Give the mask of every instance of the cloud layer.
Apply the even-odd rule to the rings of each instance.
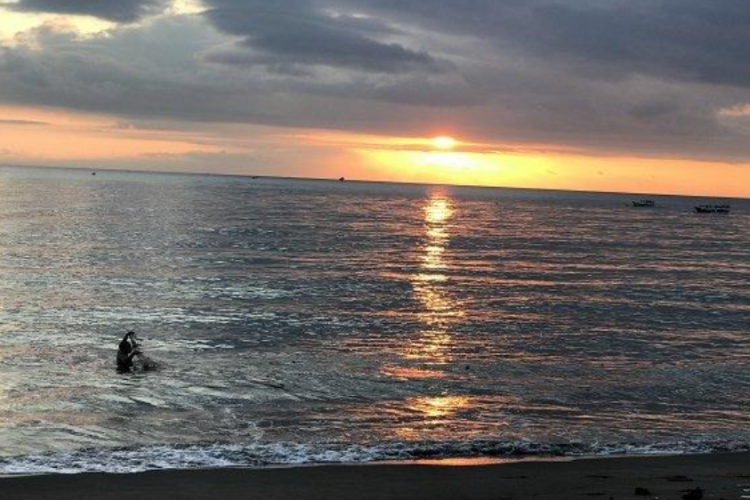
[[[22,0],[13,5],[13,9],[26,12],[37,12],[78,15],[87,15],[111,21],[128,23],[136,21],[146,16],[157,13],[165,8],[166,0]]]
[[[621,78],[630,74],[645,74],[677,80],[696,81],[750,87],[750,67],[746,63],[750,41],[750,9],[744,0],[723,0],[719,2],[707,2],[700,0],[610,0],[588,1],[556,0],[441,0],[426,2],[422,0],[354,0],[358,8],[373,15],[394,16],[430,30],[437,30],[490,40],[498,50],[506,50],[554,61],[561,61],[604,78]]]
[[[378,41],[375,37],[392,32],[385,24],[344,14],[336,14],[317,9],[309,2],[298,0],[280,0],[273,2],[258,0],[235,2],[224,0],[207,0],[209,8],[206,15],[215,26],[226,33],[240,38],[233,51],[215,53],[211,60],[233,64],[262,64],[270,68],[285,71],[300,70],[307,66],[325,66],[377,72],[430,71],[438,68],[437,62],[429,53],[408,48],[399,43]]]
[[[750,8],[741,0],[469,0],[204,0],[205,12],[196,16],[158,15],[167,6],[160,0],[93,1],[23,0],[13,8],[28,11],[84,14],[123,23],[105,36],[83,38],[53,27],[40,28],[11,45],[0,46],[0,102],[35,104],[114,114],[130,119],[193,122],[228,122],[411,135],[450,131],[484,141],[540,143],[602,152],[750,161],[748,114],[727,112],[750,104]]]

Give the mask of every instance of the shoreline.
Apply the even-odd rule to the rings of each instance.
[[[637,487],[650,491],[641,498],[679,499],[698,488],[702,489],[704,499],[738,499],[750,496],[750,452],[690,455],[605,457],[575,459],[518,461],[491,464],[435,462],[411,462],[277,467],[257,469],[233,468],[152,471],[127,474],[95,473],[10,476],[0,477],[0,497],[5,500],[54,498],[59,499],[164,499],[173,498],[203,500],[260,498],[333,500],[353,498],[367,500],[392,499],[450,499],[505,500],[526,498],[566,500],[593,498],[633,498]]]

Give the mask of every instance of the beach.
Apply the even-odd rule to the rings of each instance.
[[[257,498],[280,500],[293,499],[326,500],[349,499],[370,500],[387,499],[474,500],[547,499],[562,500],[636,498],[636,487],[650,491],[641,498],[678,499],[700,487],[705,499],[741,499],[750,495],[750,453],[699,455],[613,458],[547,462],[542,461],[489,465],[453,466],[449,465],[395,464],[352,466],[322,466],[291,468],[187,470],[153,471],[135,474],[107,474],[51,475],[3,478],[0,482],[0,496],[3,500],[55,498],[59,500],[108,499],[197,499],[227,500]]]

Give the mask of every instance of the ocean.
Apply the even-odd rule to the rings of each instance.
[[[128,472],[168,468],[238,467],[463,458],[519,459],[532,457],[705,452],[750,449],[750,200],[731,200],[731,215],[693,214],[692,205],[725,200],[654,196],[656,209],[631,209],[632,195],[99,171],[2,167],[0,171],[0,474],[101,471]],[[144,351],[160,365],[156,371],[121,374],[114,369],[118,341],[130,329],[138,331]]]

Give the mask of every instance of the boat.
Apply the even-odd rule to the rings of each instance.
[[[730,205],[699,205],[694,207],[694,208],[697,213],[708,214],[708,213],[715,214],[729,214],[731,209]]]
[[[636,208],[652,208],[656,205],[654,201],[646,199],[641,199],[643,200],[636,200],[632,201],[632,206]]]

